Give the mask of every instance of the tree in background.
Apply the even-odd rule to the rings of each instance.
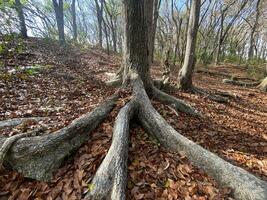
[[[16,11],[17,11],[20,25],[20,31],[21,35],[23,38],[27,38],[27,30],[25,20],[23,9],[23,5],[21,4],[20,0],[15,0],[15,6],[14,4]]]
[[[177,85],[179,89],[187,90],[191,88],[192,88],[192,77],[196,61],[195,51],[197,36],[198,28],[199,16],[200,12],[201,0],[192,0],[192,2],[190,12],[190,16],[189,21],[187,38],[186,49],[183,66],[180,71],[178,77],[178,81]]]
[[[63,4],[63,0],[53,0],[53,5],[55,13],[57,25],[58,30],[58,34],[59,40],[61,45],[65,44],[65,40],[64,27],[64,19]]]
[[[76,15],[76,0],[72,0],[71,8],[72,22],[73,35],[73,39],[77,42],[77,34],[78,36],[77,30]]]
[[[103,18],[104,4],[105,0],[100,0],[100,2],[97,0],[95,0],[96,11],[97,15],[98,29],[98,42],[100,47],[102,48],[103,46],[103,35],[102,30]]]

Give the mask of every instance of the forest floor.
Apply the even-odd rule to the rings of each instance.
[[[0,129],[0,136],[9,136],[45,125],[47,129],[43,134],[50,133],[67,125],[74,119],[88,112],[113,93],[116,89],[109,88],[103,83],[120,67],[120,56],[115,54],[109,55],[97,48],[91,48],[80,50],[74,47],[62,48],[53,41],[32,38],[21,42],[21,49],[17,49],[18,41],[8,43],[10,51],[7,51],[6,55],[0,54],[0,120],[23,117],[47,117],[49,118],[39,122],[28,121],[14,128]],[[152,99],[153,104],[162,115],[178,132],[228,161],[249,171],[263,180],[267,180],[267,94],[252,88],[244,88],[221,83],[223,78],[200,73],[196,73],[194,77],[194,85],[201,88],[215,91],[225,91],[236,96],[225,104],[216,103],[202,96],[183,92],[171,94],[188,102],[204,114],[204,118],[197,118],[173,111],[170,107],[157,102]],[[135,122],[131,129],[131,139],[129,151],[127,195],[129,199],[197,199],[201,200],[210,199],[231,199],[231,190],[227,188],[220,188],[212,178],[190,164],[183,152],[175,153],[168,151],[145,133]],[[47,183],[23,178],[19,173],[5,169],[0,172],[0,199],[59,199],[82,199],[89,188],[89,183],[108,150],[111,143],[113,123],[121,105],[125,103],[122,97],[117,103],[117,107],[112,111],[107,119],[96,129],[92,133],[91,139],[85,144],[58,169],[51,183]],[[245,69],[234,65],[220,65],[216,67],[210,66],[209,70],[247,77]],[[161,66],[152,66],[152,73],[154,77],[161,78]]]

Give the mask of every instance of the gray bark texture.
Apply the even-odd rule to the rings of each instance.
[[[178,88],[186,90],[191,88],[192,86],[192,77],[195,65],[196,60],[195,53],[195,49],[197,37],[198,24],[200,12],[201,0],[192,0],[192,5],[191,5],[189,21],[187,37],[186,49],[183,67],[182,68],[179,73],[178,78],[178,82],[177,84]]]
[[[51,180],[54,170],[60,166],[66,157],[70,155],[73,151],[77,149],[86,141],[90,138],[90,133],[106,117],[115,105],[117,97],[116,95],[96,108],[94,110],[75,120],[69,125],[64,128],[59,130],[54,133],[42,136],[23,138],[16,141],[14,143],[10,148],[4,159],[4,166],[7,166],[21,173],[26,177],[38,180],[44,180],[48,181]],[[5,142],[9,139],[0,137],[0,146],[3,146]]]
[[[76,0],[72,0],[71,9],[72,21],[73,37],[74,40],[77,41],[77,29],[76,14]]]
[[[112,144],[105,158],[98,169],[95,175],[93,180],[90,185],[90,192],[86,195],[86,199],[97,200],[101,199],[122,200],[126,199],[126,195],[125,193],[127,182],[127,172],[128,164],[127,166],[128,157],[129,135],[129,127],[130,121],[134,113],[135,107],[135,101],[131,101],[127,104],[121,109],[116,119],[114,127],[113,132]]]
[[[53,4],[56,18],[58,31],[59,39],[61,45],[63,45],[65,42],[64,25],[64,21],[63,4],[63,0],[53,0]]]
[[[148,97],[145,91],[142,87],[140,82],[135,85],[134,91],[139,101],[139,108],[138,117],[142,125],[146,131],[157,139],[161,144],[170,149],[177,152],[184,151],[190,161],[197,167],[202,169],[211,176],[219,183],[223,186],[229,187],[233,189],[233,195],[236,199],[245,200],[260,200],[267,199],[267,183],[254,176],[243,169],[235,166],[225,161],[216,155],[206,150],[200,146],[184,137],[172,128],[160,115],[152,106]]]
[[[20,26],[20,31],[21,35],[23,38],[27,38],[27,30],[25,20],[23,9],[23,5],[22,5],[20,0],[15,0],[15,8],[17,12],[19,20]]]
[[[259,89],[264,92],[267,92],[267,76],[258,86]]]

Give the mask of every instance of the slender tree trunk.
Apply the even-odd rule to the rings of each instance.
[[[25,20],[23,9],[22,5],[20,1],[21,0],[15,0],[15,8],[17,12],[19,20],[20,26],[20,33],[23,38],[27,38],[27,30]]]
[[[113,49],[114,52],[117,52],[117,28],[116,19],[114,19],[114,17],[110,11],[105,1],[104,6],[105,4],[105,9],[109,17],[110,21],[110,23],[109,23],[112,35]],[[109,20],[106,17],[107,21]]]
[[[103,39],[102,28],[103,16],[104,0],[100,0],[100,4],[99,6],[98,0],[95,0],[96,10],[97,14],[98,28],[98,39],[99,45],[102,49],[103,45]]]
[[[72,22],[73,34],[73,38],[76,42],[77,40],[77,30],[76,15],[76,0],[72,0],[71,8]]]
[[[174,67],[176,63],[177,53],[179,58],[180,57],[180,53],[179,49],[180,43],[179,44],[180,40],[179,41],[180,37],[181,29],[182,22],[182,18],[179,19],[179,22],[177,21],[175,16],[174,15],[174,0],[172,0],[172,5],[171,3],[172,11],[172,19],[174,23],[176,32],[176,41],[173,60],[173,65]]]
[[[155,43],[155,38],[157,26],[157,21],[158,21],[160,5],[161,5],[161,0],[154,0],[153,17],[152,15],[153,21],[151,35],[149,46],[150,52],[151,52],[150,54],[150,58],[149,58],[151,63],[153,63],[154,59]]]
[[[255,21],[253,26],[251,30],[250,39],[250,43],[249,47],[248,56],[249,60],[253,59],[254,53],[253,48],[254,50],[255,42],[255,34],[258,24],[259,17],[260,13],[259,9],[261,0],[257,0],[256,8],[256,12]]]
[[[200,11],[201,1],[199,0],[192,0],[192,4],[191,6],[189,22],[188,31],[186,50],[184,62],[183,66],[179,73],[178,78],[178,88],[186,90],[191,88],[192,86],[192,76],[196,60],[195,55],[195,49],[197,37],[198,24]]]
[[[218,40],[217,49],[215,57],[215,65],[217,65],[219,61],[220,57],[222,42],[223,29],[224,21],[224,13],[222,13],[220,24],[220,27],[218,36]]]
[[[55,12],[57,24],[59,37],[60,44],[63,45],[65,42],[64,25],[64,21],[63,4],[63,0],[53,0],[53,4]]]
[[[104,29],[104,30],[106,41],[108,56],[110,54],[110,50],[109,37],[108,31],[107,27],[108,29],[106,21],[105,21],[103,17]]]

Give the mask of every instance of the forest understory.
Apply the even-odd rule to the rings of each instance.
[[[105,81],[109,80],[112,74],[116,72],[120,66],[120,55],[107,55],[103,50],[92,48],[82,51],[74,47],[61,48],[56,42],[31,38],[23,42],[24,47],[22,52],[15,52],[2,58],[3,65],[0,69],[0,121],[16,118],[45,117],[39,121],[29,120],[15,127],[0,128],[0,136],[11,136],[42,127],[41,135],[53,132],[64,127],[77,118],[90,111],[114,93],[118,89],[105,86]],[[267,181],[267,134],[266,130],[267,118],[267,95],[254,88],[247,88],[222,83],[222,77],[197,72],[194,77],[194,86],[212,91],[226,92],[232,95],[228,103],[218,103],[211,100],[206,96],[183,92],[173,92],[172,95],[187,102],[203,114],[202,118],[194,117],[176,111],[169,106],[152,99],[152,104],[171,126],[181,134],[231,163],[245,169],[263,180]],[[183,152],[174,153],[161,146],[158,141],[148,135],[134,119],[130,130],[127,195],[127,199],[233,199],[230,188],[222,188],[210,177],[201,170],[193,167]],[[127,90],[120,90],[116,106],[108,116],[91,134],[90,139],[57,170],[51,183],[47,183],[24,178],[17,172],[6,169],[2,169],[0,173],[0,199],[82,199],[91,188],[90,182],[108,151],[111,144],[112,134],[115,118],[120,110],[129,100],[131,93]],[[245,68],[228,64],[222,64],[216,67],[210,65],[208,70],[234,75],[238,77],[247,77]],[[160,79],[162,75],[162,68],[159,63],[151,67],[152,75],[155,79]],[[175,81],[178,73],[173,73],[171,78]]]

